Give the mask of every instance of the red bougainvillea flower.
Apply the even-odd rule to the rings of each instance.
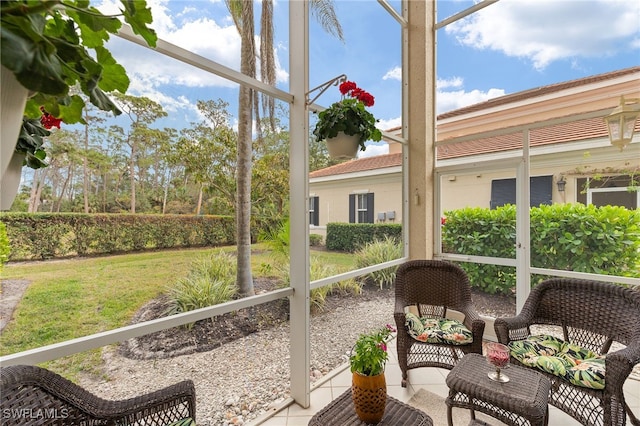
[[[62,120],[55,117],[50,114],[42,107],[40,109],[43,113],[40,120],[42,125],[48,130],[52,128],[53,127],[60,129],[60,124]]]
[[[441,224],[443,227],[446,223],[446,217],[441,217]]]
[[[345,95],[351,91],[355,89],[357,89],[357,87],[356,83],[350,81],[346,81],[342,83],[341,83],[339,87],[340,93],[343,95]]]

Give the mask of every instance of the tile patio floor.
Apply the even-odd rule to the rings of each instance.
[[[249,426],[306,426],[313,415],[339,396],[351,386],[351,374],[346,364],[328,375],[312,389],[310,407],[306,409],[294,404],[279,411],[269,418],[262,417],[253,421]],[[409,383],[406,389],[401,387],[401,372],[397,360],[395,340],[390,342],[389,349],[390,358],[386,367],[386,374],[387,390],[390,395],[403,402],[407,402],[418,389],[422,388],[446,398],[449,389],[444,382],[449,371],[445,369],[425,368],[409,370]],[[636,416],[640,416],[640,381],[629,378],[625,384],[625,396],[629,405]],[[550,426],[570,426],[579,425],[579,423],[555,407],[550,406]],[[497,420],[494,424],[501,424]]]

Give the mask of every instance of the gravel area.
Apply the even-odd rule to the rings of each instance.
[[[290,344],[288,323],[258,332],[209,351],[163,359],[135,360],[123,357],[113,348],[103,349],[104,375],[99,380],[94,376],[82,376],[79,384],[94,394],[110,399],[128,398],[141,393],[152,391],[185,379],[191,379],[195,382],[197,401],[197,420],[199,425],[243,425],[266,413],[269,409],[276,406],[289,396],[289,348]],[[360,333],[393,323],[393,301],[390,292],[385,297],[359,302],[356,297],[350,304],[342,304],[329,312],[313,315],[311,323],[311,381],[314,382],[348,360],[349,351]]]

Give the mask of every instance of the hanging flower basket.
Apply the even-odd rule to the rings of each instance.
[[[318,114],[318,121],[313,132],[318,141],[327,140],[330,158],[341,159],[350,159],[356,157],[357,149],[353,152],[351,148],[341,149],[339,154],[333,154],[338,151],[334,148],[329,147],[329,141],[343,134],[354,138],[349,139],[348,146],[352,147],[353,139],[357,140],[357,145],[363,152],[366,148],[365,142],[369,140],[380,141],[382,137],[381,131],[375,127],[377,120],[366,108],[374,105],[374,97],[369,93],[361,89],[353,82],[345,81],[338,86],[344,98]]]
[[[1,121],[0,128],[1,134],[0,139],[2,142],[0,145],[0,177],[4,175],[13,155],[21,128],[23,115],[28,96],[28,90],[19,83],[12,72],[3,66],[0,71],[1,79],[0,119]]]
[[[10,209],[19,190],[22,175],[23,163],[25,159],[25,154],[13,151],[10,157],[10,160],[3,172],[0,181],[0,211],[5,211]]]
[[[337,136],[332,138],[327,138],[326,142],[328,151],[331,158],[334,159],[343,160],[356,158],[359,147],[360,148],[358,135],[348,135],[343,132],[339,132]]]

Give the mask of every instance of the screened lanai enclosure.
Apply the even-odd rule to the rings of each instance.
[[[640,135],[634,134],[625,149],[612,145],[604,119],[624,98],[640,98],[638,70],[615,78],[605,85],[593,80],[587,94],[571,87],[533,99],[525,93],[485,109],[469,107],[447,112],[436,111],[438,61],[446,61],[446,52],[438,51],[438,37],[447,27],[489,8],[501,8],[501,1],[485,0],[446,18],[438,15],[438,1],[363,1],[362,9],[377,8],[386,13],[370,25],[391,28],[393,36],[383,50],[374,45],[357,60],[378,60],[398,64],[400,75],[394,96],[400,122],[393,130],[383,129],[383,139],[401,155],[399,186],[392,187],[401,204],[394,215],[402,226],[402,256],[388,262],[311,281],[309,178],[310,136],[317,112],[327,107],[338,94],[334,87],[318,97],[313,88],[342,74],[358,81],[358,75],[350,75],[347,62],[329,63],[326,46],[342,46],[337,39],[328,44],[310,37],[310,26],[317,25],[308,1],[291,1],[277,6],[288,22],[288,85],[273,86],[162,39],[153,52],[153,61],[181,69],[197,68],[200,78],[223,80],[230,98],[238,96],[239,88],[247,88],[275,101],[289,135],[282,140],[288,156],[288,215],[290,223],[289,285],[279,289],[185,313],[144,322],[2,356],[1,365],[45,363],[117,344],[126,340],[281,299],[289,300],[289,355],[279,364],[290,373],[290,398],[287,403],[310,406],[311,335],[310,290],[401,264],[409,259],[442,259],[463,264],[473,277],[480,277],[484,289],[509,288],[516,300],[516,311],[520,310],[533,286],[545,277],[585,278],[633,286],[640,285],[638,255],[640,223],[618,244],[605,229],[590,247],[564,251],[559,246],[579,246],[580,233],[596,232],[594,224],[586,232],[570,205],[603,206],[623,197],[602,220],[615,223],[616,207],[637,212],[640,207],[637,190],[640,167]],[[144,41],[125,26],[117,43],[127,43],[132,54],[148,50]],[[211,364],[223,362],[251,362],[251,352],[269,349],[254,346],[228,360],[211,360]],[[184,378],[208,376],[208,371],[191,371],[184,365]],[[478,226],[488,219],[504,224],[504,228]],[[591,130],[589,134],[574,138],[576,128]],[[611,259],[619,245],[621,260]],[[373,186],[361,189],[360,193],[376,191]],[[215,96],[202,89],[202,98]],[[202,28],[202,37],[207,37],[207,28]]]

